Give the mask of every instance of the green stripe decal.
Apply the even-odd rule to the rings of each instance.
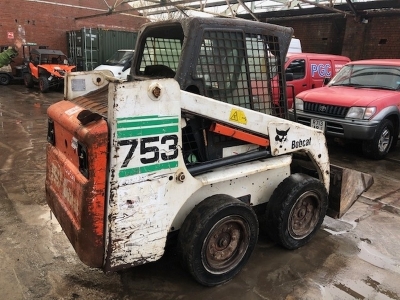
[[[117,127],[118,129],[122,129],[140,127],[154,126],[165,125],[178,124],[179,120],[178,118],[174,117],[170,118],[157,118],[155,119],[151,118],[144,120],[143,119],[139,120],[126,120],[126,122],[122,122],[118,120]]]
[[[131,168],[124,170],[120,170],[119,172],[119,176],[120,178],[140,174],[152,172],[161,170],[165,169],[169,169],[176,168],[178,165],[178,161],[172,161],[168,162],[157,164],[148,165],[140,167],[135,168]]]
[[[131,138],[145,136],[158,135],[162,135],[179,132],[179,118],[175,116],[143,116],[137,117],[123,118],[117,119],[117,138]]]
[[[144,119],[159,118],[159,116],[155,115],[149,115],[151,116],[147,116],[133,117],[129,117],[117,118],[118,123],[119,122],[122,121],[128,121]]]
[[[173,133],[177,133],[178,131],[178,125],[174,125],[172,126],[153,127],[141,128],[137,129],[121,130],[117,131],[117,138],[127,138],[144,136],[155,135],[159,135]]]

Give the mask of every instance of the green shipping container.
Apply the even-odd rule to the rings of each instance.
[[[71,31],[67,32],[68,57],[72,59],[77,67],[77,71],[85,71],[92,70],[99,65],[104,64],[106,60],[112,56],[118,49],[135,49],[137,37],[137,32],[110,30],[99,28],[83,28],[80,30]]]

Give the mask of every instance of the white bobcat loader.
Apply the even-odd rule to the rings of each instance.
[[[286,120],[285,82],[283,65],[293,29],[273,25],[242,20],[189,18],[184,20],[147,24],[140,32],[129,79],[125,83],[99,72],[68,73],[65,86],[65,99],[48,108],[49,123],[48,132],[46,189],[47,201],[82,261],[88,265],[110,272],[158,260],[163,254],[168,241],[177,241],[177,248],[183,265],[200,284],[212,286],[226,282],[236,275],[248,260],[257,242],[260,223],[272,239],[288,249],[295,249],[307,243],[319,228],[329,207],[335,216],[340,216],[371,183],[351,187],[353,195],[347,195],[344,205],[340,197],[344,173],[340,168],[332,175],[325,138],[321,131]],[[336,200],[327,200],[333,182]],[[350,178],[368,179],[367,175],[358,173]]]

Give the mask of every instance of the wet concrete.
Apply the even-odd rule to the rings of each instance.
[[[359,146],[330,143],[329,147],[332,163],[371,173],[376,181],[373,187],[362,196],[342,219],[336,220],[326,217],[323,227],[309,244],[295,251],[289,251],[275,245],[262,235],[250,260],[243,270],[230,282],[214,288],[206,288],[196,283],[180,266],[172,247],[159,261],[110,275],[83,265],[76,256],[67,239],[46,205],[44,190],[45,166],[45,150],[47,127],[46,108],[63,97],[59,92],[42,94],[19,85],[0,86],[0,273],[1,299],[222,299],[400,299],[400,171],[400,145],[383,161],[376,162],[362,158]]]

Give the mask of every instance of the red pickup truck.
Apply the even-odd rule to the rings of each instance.
[[[329,83],[323,87],[302,92],[295,97],[294,109],[289,110],[289,118],[298,122],[324,131],[326,135],[348,139],[360,140],[362,144],[362,149],[365,156],[374,159],[383,159],[390,150],[396,146],[399,133],[400,115],[400,59],[372,59],[351,62],[345,65]]]

